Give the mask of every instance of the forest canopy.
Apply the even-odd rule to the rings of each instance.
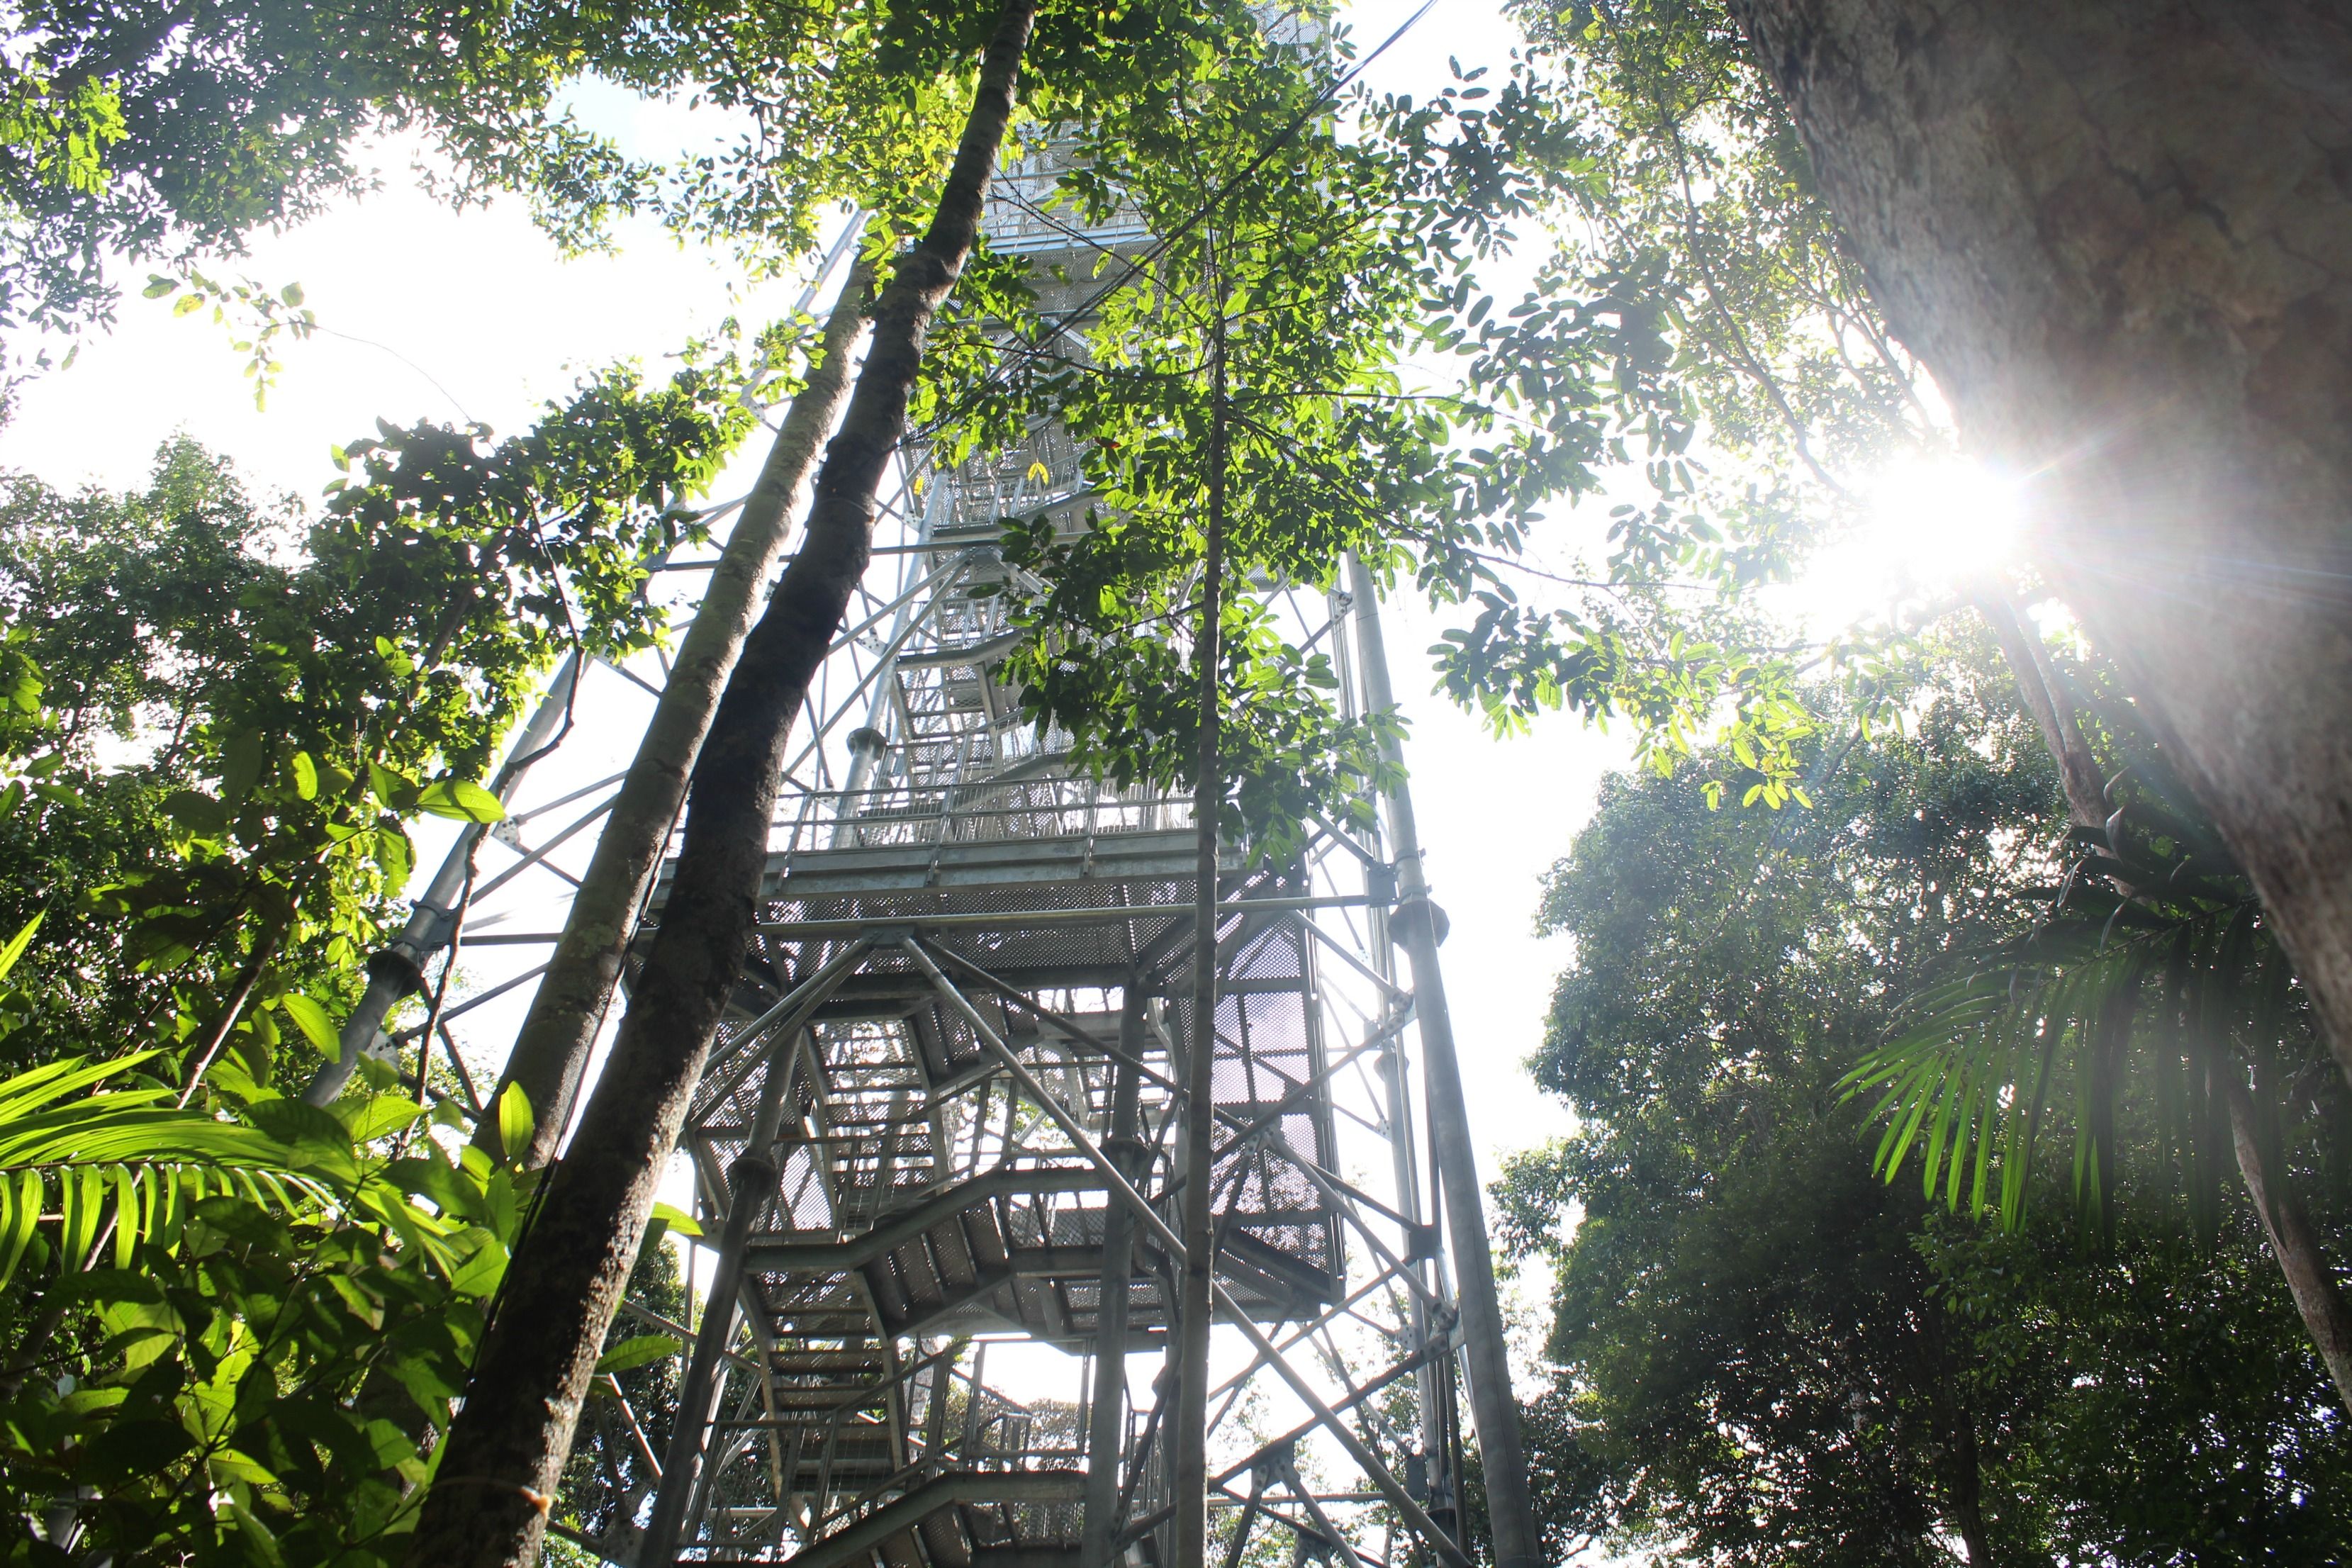
[[[1181,802],[1196,857],[1178,934],[1218,931],[1221,874],[1294,919],[1334,852],[1364,890],[1327,900],[1378,936],[1383,1038],[1413,1025],[1435,1116],[1461,1097],[1436,960],[1448,870],[1412,840],[1410,723],[1425,689],[1493,743],[1575,722],[1620,757],[1532,913],[1573,952],[1528,1037],[1498,1042],[1574,1120],[1479,1194],[1472,1152],[1428,1124],[1421,1211],[1394,1220],[1424,1347],[1371,1388],[1327,1338],[1320,1426],[1392,1518],[1381,1560],[1744,1564],[2337,1562],[2351,1506],[2352,828],[2344,822],[2345,270],[2313,262],[2351,245],[2342,27],[2283,3],[2224,26],[2185,0],[2054,19],[2011,0],[1921,32],[1868,5],[1505,0],[1492,58],[1449,58],[1429,6],[1375,30],[1342,9],[1158,0],[593,6],[191,0],[17,7],[0,81],[0,1556],[26,1565],[670,1563],[719,1487],[700,1435],[751,1409],[730,1325],[781,1148],[849,1142],[780,1082],[745,1100],[741,1161],[693,1173],[701,1221],[658,1197],[708,1066],[741,1075],[740,987],[773,982],[799,1031],[867,947],[929,951],[891,924],[808,974],[773,969],[772,838],[805,757],[839,800],[908,764],[917,718],[885,680],[833,766],[816,709],[901,656],[908,602],[873,586],[930,488],[986,472],[1002,502],[956,546],[992,573],[963,610],[987,637],[937,654],[999,731],[1097,799]],[[541,269],[657,241],[719,278],[723,306],[650,359],[527,367],[528,418],[417,417],[400,382],[292,495],[184,430],[132,484],[83,484],[9,432],[152,310],[225,325],[257,405],[324,334],[403,358],[254,259],[404,181],[461,216],[527,213]],[[1165,1312],[1150,1418],[1156,1553],[1274,1562],[1263,1512],[1298,1561],[1376,1555],[1318,1512],[1311,1451],[1257,1461],[1210,1525],[1210,1325],[1259,1333],[1226,1291],[1252,1256],[1214,1216],[1223,1108],[1219,942],[1192,937],[1191,978],[1154,1000],[1171,1115],[1152,1136],[1072,1113],[1034,1073],[1103,1044],[1034,999],[954,1023],[1005,1057],[1005,1169],[1027,1104],[1136,1212]],[[789,1504],[803,1458],[769,1438],[776,1551],[941,1475]],[[526,851],[523,778],[578,732],[604,749],[548,792],[589,814]],[[492,932],[473,904],[534,865],[566,884],[550,931]],[[1363,613],[1384,601],[1433,637],[1363,691]],[[1488,1226],[1546,1331],[1512,1366],[1485,1255]],[[938,1338],[925,1460],[946,1439],[963,1332]],[[1465,1421],[1475,1458],[1466,1496],[1413,1438]],[[1564,832],[1586,803],[1537,787],[1510,807]],[[1444,961],[1465,990],[1514,959],[1454,941]],[[478,984],[478,952],[530,941],[544,963]],[[1138,1012],[1099,1052],[1106,1085],[1147,1050]],[[1824,584],[1875,550],[1868,607]],[[679,150],[642,131],[667,115],[720,134]],[[205,414],[153,374],[122,395]],[[1052,1560],[1115,1551],[1102,1517]],[[1335,1206],[1362,1172],[1306,1173]],[[862,1329],[813,1353],[864,1366]]]

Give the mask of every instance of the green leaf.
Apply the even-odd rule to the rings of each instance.
[[[396,811],[409,810],[415,801],[418,786],[415,781],[373,761],[367,763],[370,791],[380,802]]]
[[[183,789],[167,794],[161,805],[166,816],[193,832],[208,837],[217,836],[226,830],[228,821],[227,808],[218,800],[196,791]]]
[[[366,1144],[405,1129],[427,1112],[412,1100],[401,1095],[385,1095],[340,1102],[334,1110],[355,1144]]]
[[[290,994],[279,999],[279,1006],[317,1049],[331,1061],[340,1058],[341,1045],[338,1026],[325,1007],[307,995]]]
[[[376,1463],[381,1468],[390,1469],[418,1458],[415,1443],[393,1423],[380,1418],[369,1420],[363,1431],[373,1449]]]
[[[36,913],[4,947],[0,947],[0,979],[4,979],[13,969],[28,947],[44,917],[45,911]]]
[[[534,1126],[533,1117],[528,1096],[519,1084],[510,1082],[500,1094],[496,1108],[499,1132],[502,1148],[509,1158],[515,1157],[529,1143]]]
[[[702,1237],[703,1232],[698,1223],[688,1215],[670,1205],[657,1202],[653,1207],[651,1218],[683,1236]]]
[[[326,1283],[354,1318],[363,1322],[372,1330],[382,1329],[383,1321],[383,1306],[348,1278],[341,1274],[330,1273],[324,1277]]]
[[[265,739],[257,732],[247,731],[232,737],[222,748],[222,791],[225,800],[233,803],[241,802],[259,778],[266,757]]]
[[[236,1449],[223,1449],[214,1454],[207,1463],[216,1484],[226,1485],[241,1482],[250,1485],[273,1485],[278,1478],[263,1465]]]
[[[616,1374],[679,1354],[687,1348],[685,1342],[669,1334],[656,1333],[633,1337],[609,1348],[593,1368],[597,1374]]]
[[[0,1175],[0,1208],[5,1208],[5,1229],[0,1231],[0,1287],[5,1287],[16,1271],[35,1232],[45,1196],[45,1183],[41,1172],[29,1169],[19,1173],[12,1197],[7,1194],[7,1178]]]
[[[313,759],[305,751],[297,751],[289,761],[298,796],[306,801],[317,798],[319,791],[319,771]]]
[[[449,1279],[453,1294],[484,1300],[496,1290],[509,1262],[509,1255],[505,1247],[487,1230],[476,1230],[480,1244]]]
[[[271,1568],[281,1568],[285,1561],[276,1537],[261,1521],[232,1496],[227,1500],[228,1511],[237,1525],[239,1536],[251,1547],[254,1554]]]
[[[504,820],[506,810],[497,797],[479,785],[467,781],[451,779],[434,782],[424,786],[416,797],[416,805],[425,811],[444,817],[486,824]]]
[[[176,290],[180,286],[179,280],[161,275],[151,274],[148,281],[142,291],[142,298],[152,299],[161,298]]]

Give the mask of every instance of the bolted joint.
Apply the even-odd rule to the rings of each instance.
[[[1433,945],[1443,945],[1450,931],[1450,921],[1441,907],[1424,895],[1406,900],[1399,903],[1391,916],[1391,929],[1410,938],[1426,931]]]
[[[772,1160],[748,1152],[736,1159],[729,1168],[729,1187],[731,1200],[738,1195],[773,1190],[781,1173]]]
[[[396,943],[376,951],[366,961],[365,971],[371,983],[394,986],[396,998],[419,994],[425,988],[425,976],[415,957],[404,943]]]
[[[1139,1138],[1106,1138],[1103,1142],[1103,1152],[1128,1180],[1135,1180],[1152,1164],[1152,1147]]]

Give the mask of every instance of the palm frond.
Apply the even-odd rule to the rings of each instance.
[[[2293,997],[2252,900],[2126,898],[2095,879],[2075,878],[2033,931],[1981,954],[1967,973],[1910,999],[1893,1034],[1840,1081],[1845,1100],[1868,1102],[1867,1122],[1880,1126],[1873,1169],[1890,1182],[1916,1151],[1924,1194],[1958,1211],[1998,1214],[2009,1227],[2022,1223],[2039,1139],[2054,1117],[2073,1131],[2069,1185],[2084,1222],[2106,1226],[2120,1173],[2121,1107],[2152,1093],[2161,1134],[2186,1176],[2190,1211],[2204,1235],[2217,1223],[2227,1120],[2212,1073],[2246,1070],[2233,1041],[2279,1038]]]
[[[108,1080],[123,1079],[155,1053],[143,1053],[107,1062],[67,1058],[0,1080],[0,1287],[21,1267],[44,1220],[54,1213],[56,1244],[48,1257],[60,1268],[82,1268],[100,1244],[110,1240],[112,1262],[124,1268],[144,1240],[174,1246],[191,1214],[207,1196],[234,1193],[280,1213],[323,1205],[353,1194],[362,1173],[348,1138],[281,1133],[171,1103],[170,1091],[158,1088],[103,1089]]]

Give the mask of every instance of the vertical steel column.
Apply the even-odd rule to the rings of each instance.
[[[452,905],[460,894],[474,846],[487,828],[482,823],[468,823],[462,828],[427,889],[415,900],[399,935],[368,961],[369,985],[341,1029],[338,1057],[321,1066],[303,1092],[303,1100],[317,1107],[329,1104],[341,1093],[362,1055],[379,1047],[384,1021],[401,1000],[424,985],[422,963],[448,941]],[[572,692],[581,672],[582,659],[576,651],[565,659],[491,782],[491,791],[503,804],[557,731],[571,705]],[[533,1107],[534,1116],[545,1116],[545,1108]]]
[[[1448,1441],[1445,1406],[1450,1401],[1453,1356],[1442,1352],[1425,1357],[1415,1373],[1423,1450],[1423,1481],[1428,1489],[1427,1506],[1433,1518],[1459,1542],[1458,1485]],[[1417,1226],[1424,1224],[1413,1145],[1413,1123],[1410,1086],[1402,1053],[1392,1037],[1380,1052],[1379,1071],[1387,1097],[1393,1172],[1401,1211]],[[1419,1291],[1408,1291],[1410,1322],[1415,1349],[1424,1348],[1446,1331],[1433,1324],[1428,1303]],[[1426,1278],[1426,1264],[1408,1259],[1415,1274]]]
[[[1415,1373],[1423,1470],[1430,1515],[1459,1542],[1463,1532],[1458,1510],[1459,1478],[1448,1411],[1452,1403],[1454,1357],[1442,1352],[1426,1356]],[[1416,1226],[1425,1224],[1415,1146],[1412,1096],[1399,1028],[1383,1043],[1378,1057],[1378,1071],[1385,1100],[1392,1173],[1400,1211]],[[1330,614],[1336,627],[1331,645],[1340,683],[1343,714],[1351,720],[1360,712],[1357,650],[1341,620],[1355,603],[1361,583],[1352,580],[1348,587],[1330,591]],[[1381,980],[1393,982],[1395,960],[1387,911],[1377,900],[1366,911],[1369,958]],[[1408,1291],[1409,1321],[1415,1350],[1429,1348],[1433,1334],[1451,1331],[1435,1324],[1422,1291]],[[1408,1259],[1416,1275],[1427,1282],[1434,1272],[1433,1295],[1444,1292],[1443,1274],[1417,1258]]]
[[[661,1482],[640,1549],[639,1561],[648,1564],[672,1563],[692,1498],[704,1489],[702,1474],[709,1432],[717,1417],[725,1385],[720,1365],[737,1319],[744,1256],[753,1222],[776,1194],[780,1175],[772,1156],[795,1058],[799,1027],[797,1024],[780,1034],[763,1079],[761,1095],[743,1152],[730,1170],[729,1208],[705,1311],[680,1388],[677,1418],[665,1458]]]
[[[869,703],[866,723],[847,735],[851,759],[831,845],[837,849],[854,845],[854,819],[848,814],[856,810],[856,797],[870,788],[889,743],[884,727],[891,711],[897,652],[903,644],[914,610],[914,602],[908,598],[899,605],[885,647],[888,649],[874,677],[874,695]],[[928,542],[930,533],[929,510],[917,529],[917,543]],[[899,583],[903,585],[913,574],[911,567],[902,570]]]
[[[1399,903],[1390,928],[1406,948],[1424,1058],[1425,1083],[1433,1131],[1433,1158],[1442,1183],[1468,1366],[1473,1422],[1480,1445],[1497,1568],[1538,1568],[1541,1548],[1528,1492],[1524,1443],[1511,1391],[1508,1359],[1466,1110],[1438,954],[1433,906],[1430,900],[1409,787],[1401,781],[1386,801],[1398,879]],[[1363,563],[1351,553],[1348,562],[1367,709],[1394,706],[1379,614],[1378,587]],[[1391,742],[1391,761],[1402,764],[1402,750]]]
[[[1113,1198],[1107,1205],[1104,1222],[1104,1260],[1097,1312],[1096,1383],[1087,1434],[1088,1465],[1079,1568],[1106,1568],[1111,1558],[1124,1432],[1126,1375],[1134,1218],[1125,1205]],[[1131,976],[1124,987],[1118,1037],[1124,1059],[1116,1066],[1105,1152],[1131,1184],[1141,1180],[1144,1149],[1139,1138],[1140,1080],[1134,1066],[1145,1050],[1145,997],[1138,976]]]

